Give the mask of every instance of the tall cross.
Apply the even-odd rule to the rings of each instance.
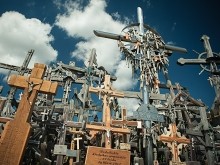
[[[190,140],[183,136],[181,138],[181,135],[177,132],[177,128],[175,123],[173,123],[169,125],[169,130],[170,130],[165,136],[164,134],[159,136],[159,140],[163,142],[168,144],[168,147],[172,148],[171,149],[172,155],[173,153],[172,162],[180,162],[179,155],[178,157],[179,153],[179,150],[180,144],[189,144],[190,142]]]
[[[42,79],[46,70],[46,66],[43,64],[35,64],[30,76],[28,77],[16,75],[12,75],[8,80],[8,84],[13,87],[24,89],[24,93],[18,107],[14,120],[7,122],[0,141],[0,157],[1,165],[18,165],[22,163],[22,159],[27,145],[28,139],[30,135],[31,129],[30,120],[35,101],[39,92],[47,94],[55,94],[57,89],[58,84],[55,81],[54,83]]]
[[[102,126],[87,124],[86,123],[86,127],[88,130],[105,131],[106,131],[105,138],[105,148],[111,148],[111,132],[126,134],[130,134],[130,130],[126,128],[119,128],[111,127],[111,113],[109,105],[109,98],[112,97],[119,97],[123,98],[124,96],[124,94],[123,93],[112,90],[110,82],[110,75],[105,75],[104,88],[98,88],[90,87],[89,90],[91,92],[96,93],[102,96],[103,102],[103,109],[102,120],[105,124]]]

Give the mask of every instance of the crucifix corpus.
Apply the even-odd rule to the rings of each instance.
[[[111,114],[109,103],[110,103],[110,97],[118,97],[123,98],[124,94],[123,93],[112,90],[110,80],[110,75],[105,75],[104,87],[102,88],[98,88],[90,87],[89,90],[91,92],[96,93],[102,96],[103,104],[102,121],[105,125],[95,125],[87,124],[85,129],[90,130],[101,131],[105,132],[105,136],[104,140],[105,144],[105,148],[90,146],[88,147],[86,161],[86,165],[96,164],[98,165],[107,162],[111,164],[117,163],[126,164],[130,164],[130,151],[121,150],[115,149],[111,149],[112,147],[112,133],[129,134],[130,132],[129,128],[124,128],[112,127]]]
[[[22,89],[24,89],[24,93],[18,107],[14,120],[7,122],[0,141],[0,155],[1,165],[18,165],[22,163],[22,160],[31,130],[30,120],[35,102],[38,95],[38,92],[48,94],[55,94],[57,90],[58,84],[59,83],[43,80],[44,74],[46,70],[46,65],[36,63],[29,77],[21,76],[17,75],[13,75],[9,78],[8,83],[10,86]]]

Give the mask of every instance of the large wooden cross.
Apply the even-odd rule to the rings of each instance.
[[[1,165],[17,165],[21,164],[28,140],[31,130],[30,120],[35,101],[39,92],[47,94],[55,94],[57,89],[58,84],[54,82],[54,83],[42,79],[46,70],[46,66],[43,64],[35,64],[30,76],[28,77],[16,75],[13,75],[9,78],[8,83],[11,86],[19,88],[24,89],[24,93],[18,107],[14,120],[7,122],[1,138],[0,141],[0,159]]]
[[[169,130],[166,135],[164,134],[163,133],[160,137],[159,135],[159,140],[168,144],[168,147],[171,148],[171,152],[173,156],[172,157],[172,162],[180,162],[179,155],[179,147],[182,147],[178,145],[182,144],[186,144],[185,145],[190,143],[190,140],[185,137],[180,135],[177,131],[177,128],[175,123],[173,123],[169,125]]]
[[[106,131],[105,138],[105,148],[109,148],[110,149],[112,145],[111,142],[111,132],[126,134],[129,134],[130,132],[131,131],[127,128],[120,128],[112,127],[111,124],[111,113],[109,105],[109,97],[119,97],[123,98],[124,96],[124,94],[123,93],[112,90],[110,82],[110,75],[105,75],[104,88],[98,88],[90,87],[89,90],[91,92],[96,93],[102,96],[103,103],[102,122],[104,122],[104,125],[102,126],[87,124],[86,123],[86,128],[89,130],[102,131]]]

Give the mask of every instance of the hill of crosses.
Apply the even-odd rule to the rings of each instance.
[[[94,35],[110,40],[115,40],[133,75],[133,79],[138,80],[138,87],[131,91],[116,90],[112,83],[117,81],[117,77],[111,74],[102,66],[98,66],[95,47],[92,49],[87,67],[78,67],[73,60],[66,64],[58,62],[51,66],[35,63],[34,68],[27,68],[35,50],[28,50],[22,66],[16,66],[0,62],[0,68],[12,71],[7,80],[8,87],[0,86],[0,91],[9,90],[6,96],[0,95],[0,165],[84,165],[194,165],[209,165],[220,164],[220,72],[219,68],[220,60],[220,55],[212,51],[208,35],[201,36],[201,40],[204,46],[204,52],[198,55],[198,59],[189,59],[179,58],[177,63],[181,65],[192,64],[209,73],[210,84],[216,94],[211,107],[206,106],[203,102],[192,97],[189,90],[183,84],[172,82],[170,77],[168,68],[170,55],[177,53],[188,53],[185,48],[166,44],[158,32],[143,22],[143,10],[138,6],[137,11],[137,22],[126,26],[119,35],[94,29]],[[120,105],[119,99],[136,99],[139,103],[136,109],[131,110],[125,105]],[[177,66],[184,68],[188,66]]]

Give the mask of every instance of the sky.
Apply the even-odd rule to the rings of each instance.
[[[92,49],[96,49],[98,64],[104,66],[108,72],[117,76],[117,81],[113,83],[115,88],[121,90],[133,90],[137,85],[137,81],[132,80],[131,69],[127,67],[126,62],[122,60],[123,56],[120,52],[115,41],[96,37],[93,33],[93,30],[101,30],[119,34],[124,27],[131,23],[137,23],[137,7],[141,7],[143,11],[144,23],[155,29],[162,37],[166,43],[186,48],[189,53],[183,54],[174,52],[169,58],[169,73],[172,83],[180,83],[181,86],[187,87],[192,97],[196,99],[201,99],[209,108],[212,104],[215,96],[214,90],[208,81],[209,73],[203,72],[200,76],[201,68],[198,66],[181,66],[177,65],[177,61],[180,57],[187,58],[198,58],[198,55],[192,51],[195,50],[200,53],[204,52],[203,44],[200,40],[203,34],[209,35],[213,52],[219,53],[220,33],[219,13],[217,7],[220,6],[220,1],[216,0],[203,0],[197,1],[183,0],[169,0],[165,1],[161,0],[123,0],[119,1],[107,0],[46,0],[42,1],[36,0],[22,0],[18,1],[8,0],[1,0],[0,5],[0,50],[1,62],[20,66],[29,50],[34,48],[35,52],[29,65],[30,69],[37,62],[49,65],[58,61],[62,61],[67,64],[70,61],[75,61],[76,65],[81,67],[88,58]],[[123,104],[133,106],[139,103],[135,100],[129,101],[124,100]],[[1,77],[2,81],[9,71],[0,69]]]

